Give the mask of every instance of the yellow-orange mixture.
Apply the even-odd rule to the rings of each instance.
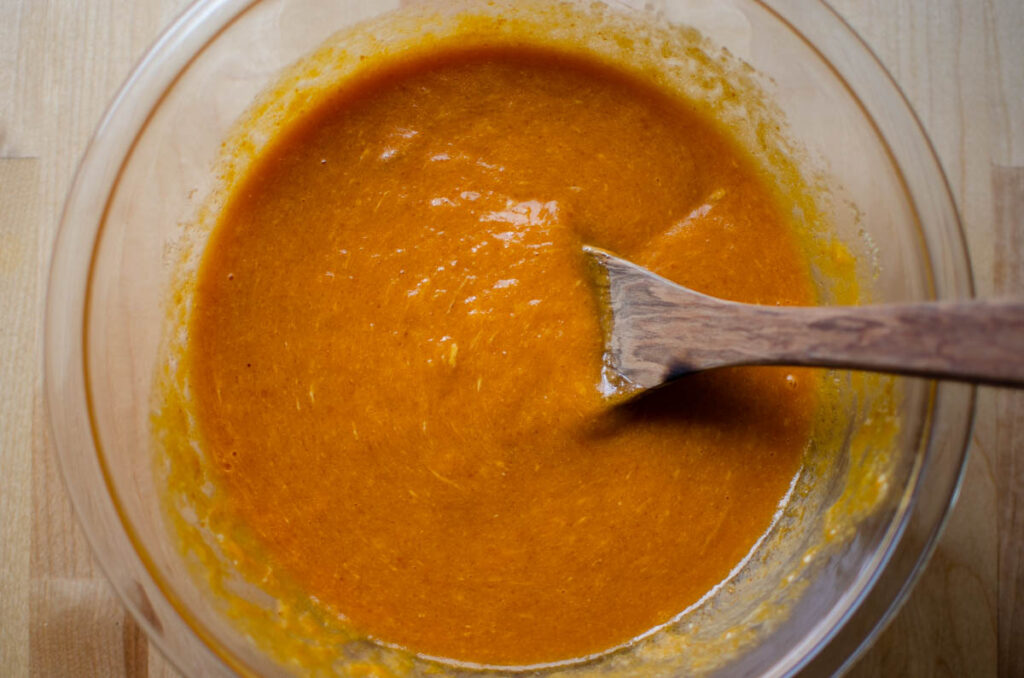
[[[597,306],[579,245],[602,246],[699,291],[752,303],[811,304],[815,292],[792,225],[749,158],[704,113],[633,76],[580,57],[523,47],[449,51],[370,70],[286,125],[231,196],[204,256],[189,330],[190,383],[205,447],[220,468],[225,505],[258,535],[276,565],[365,634],[424,654],[486,664],[523,665],[576,658],[615,647],[676,616],[726,577],[767,529],[799,466],[817,404],[816,374],[769,368],[720,371],[686,379],[648,399],[620,407],[606,405],[599,390],[602,346]]]

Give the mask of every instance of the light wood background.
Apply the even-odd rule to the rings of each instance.
[[[47,264],[62,201],[76,163],[107,102],[159,31],[184,8],[188,0],[0,0],[0,676],[176,676],[124,611],[99,572],[72,515],[48,440],[41,393],[41,323]],[[962,212],[980,295],[1024,295],[1024,4],[1019,0],[833,0],[833,5],[866,40],[900,83],[932,137]],[[1024,676],[1024,449],[1024,393],[982,389],[965,487],[937,551],[904,609],[852,672],[858,676]]]

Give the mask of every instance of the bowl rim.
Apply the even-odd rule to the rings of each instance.
[[[921,427],[919,449],[911,481],[905,489],[898,524],[890,527],[891,540],[858,596],[826,634],[793,665],[790,674],[841,675],[851,668],[888,626],[906,601],[936,549],[962,489],[976,416],[977,388],[971,385],[932,381],[926,418]],[[952,266],[962,267],[959,293],[971,298],[975,297],[975,283],[966,234],[946,173],[921,120],[905,93],[868,43],[830,3],[820,0],[800,9],[828,15],[841,29],[841,39],[850,40],[867,60],[860,65],[869,66],[879,75],[878,84],[887,87],[895,96],[901,112],[908,116],[909,132],[924,149],[950,218],[956,246]],[[945,423],[942,414],[955,407],[957,391],[965,402],[960,440],[951,443],[959,453],[944,506],[920,543],[909,545],[904,538],[920,506],[922,477],[943,441],[935,432]],[[938,283],[934,268],[935,256],[920,221],[920,209],[892,145],[849,80],[806,34],[815,24],[799,28],[779,10],[779,6],[795,7],[800,0],[755,0],[789,27],[827,66],[855,100],[882,143],[903,184],[904,192],[913,207],[922,248],[926,254],[930,291],[934,298]],[[904,561],[894,590],[879,595],[881,581],[895,579],[889,568],[901,556]],[[870,625],[867,632],[853,638],[851,620],[859,616]]]
[[[68,191],[52,253],[48,281],[44,327],[44,389],[49,432],[54,443],[63,482],[96,560],[120,599],[162,654],[181,671],[183,667],[144,609],[123,589],[83,507],[89,499],[69,474],[67,458],[81,452],[82,441],[65,441],[53,405],[64,397],[61,376],[67,358],[82,370],[84,411],[75,414],[87,418],[92,454],[102,473],[108,500],[123,533],[114,536],[128,542],[144,575],[213,658],[240,675],[259,676],[253,668],[231,652],[185,606],[146,550],[115,489],[99,435],[90,385],[87,348],[92,271],[108,212],[124,168],[157,109],[185,71],[222,33],[263,0],[195,0],[162,34],[137,64],[112,101],[88,143]],[[769,667],[770,674],[791,675],[805,670],[842,672],[854,663],[889,623],[906,598],[933,553],[961,489],[975,413],[975,387],[933,382],[925,420],[918,438],[919,453],[894,523],[889,526],[881,548],[872,556],[869,574],[859,573],[849,595],[841,598],[805,637]],[[914,142],[923,147],[941,190],[956,238],[953,266],[961,267],[958,293],[974,297],[974,285],[966,238],[946,175],[921,122],[898,84],[861,36],[824,0],[801,4],[799,0],[750,0],[773,16],[820,59],[856,103],[878,137],[901,181],[921,232],[919,207],[888,139],[852,85],[810,37],[790,20],[797,12],[805,12],[831,24],[874,72],[869,77],[884,88],[909,123]],[[928,523],[924,541],[910,544],[903,538],[919,505],[922,478],[935,451],[939,412],[961,409],[963,441],[952,443],[960,452],[953,479],[936,520]],[[96,218],[86,221],[92,244],[80,306],[81,355],[66,356],[55,336],[55,328],[68,322],[59,302],[64,299],[59,283],[61,264],[77,258],[69,245],[70,233],[83,227],[79,212]],[[98,173],[107,192],[100,214],[83,197],[83,180]],[[901,551],[905,563],[892,590],[878,596],[879,580],[892,575],[888,566]],[[920,232],[930,293],[936,295],[935,262],[925,233]],[[850,619],[863,616],[868,632],[851,634]],[[115,168],[104,162],[107,157],[119,162]],[[130,130],[129,134],[111,134],[112,130]],[[846,648],[827,653],[839,643]]]

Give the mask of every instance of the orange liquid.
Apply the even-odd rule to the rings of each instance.
[[[683,284],[722,297],[757,303],[811,304],[812,281],[792,227],[748,157],[701,112],[631,76],[579,58],[523,48],[443,53],[378,69],[289,122],[230,199],[203,260],[190,331],[191,382],[204,443],[220,468],[226,505],[257,533],[277,565],[366,634],[425,654],[478,663],[520,665],[571,659],[609,649],[673,618],[724,579],[764,533],[801,462],[817,400],[815,373],[762,368],[713,372],[683,381],[642,403],[610,410],[598,392],[602,347],[597,310],[579,246],[585,242],[608,248]]]

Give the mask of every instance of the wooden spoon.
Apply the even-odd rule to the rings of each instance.
[[[688,373],[724,366],[749,365],[784,365],[847,368],[1020,387],[1024,387],[1024,301],[943,302],[855,307],[794,307],[750,305],[722,300],[685,288],[604,250],[583,246],[592,263],[602,300],[606,333],[606,367],[603,386],[607,395],[631,395]]]

